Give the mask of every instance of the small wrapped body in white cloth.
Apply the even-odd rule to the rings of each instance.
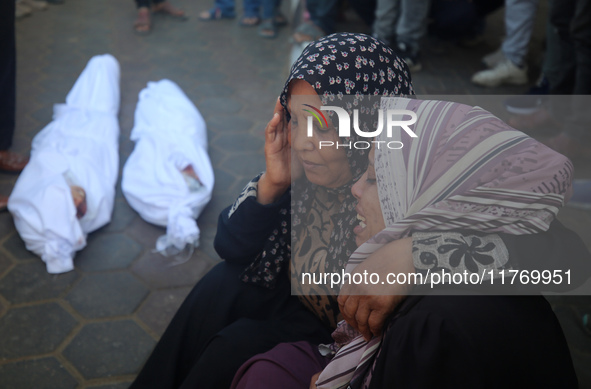
[[[39,255],[46,264],[48,273],[60,273],[74,270],[73,258],[76,251],[86,246],[86,235],[111,221],[115,192],[115,187],[118,171],[118,147],[119,127],[117,117],[120,99],[119,81],[120,73],[119,64],[113,56],[106,54],[94,57],[90,60],[66,98],[66,103],[54,106],[53,121],[40,131],[33,139],[30,161],[19,177],[9,198],[8,207],[14,218],[16,228],[28,249]]]
[[[167,227],[166,235],[160,237],[156,243],[156,249],[164,255],[176,255],[187,249],[190,255],[199,242],[199,229],[195,220],[211,198],[214,182],[214,176],[207,150],[207,135],[205,122],[198,110],[176,83],[165,79],[157,82],[149,82],[147,87],[140,92],[131,138],[136,144],[123,169],[122,188],[125,197],[132,208],[138,212],[143,219],[150,223]]]

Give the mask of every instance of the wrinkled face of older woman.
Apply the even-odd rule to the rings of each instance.
[[[288,98],[288,107],[291,117],[290,123],[292,152],[294,153],[297,160],[302,166],[308,180],[315,184],[329,188],[337,188],[349,182],[352,178],[351,172],[345,150],[344,148],[329,147],[319,148],[319,141],[331,141],[335,144],[339,141],[336,129],[330,123],[328,128],[319,126],[318,122],[314,123],[314,129],[311,138],[307,133],[307,125],[310,108],[303,104],[307,104],[319,109],[322,104],[320,99],[311,85],[304,80],[295,80],[291,82]]]
[[[356,208],[359,223],[354,229],[355,239],[358,246],[365,242],[385,228],[385,224],[380,204],[377,185],[376,174],[374,166],[374,161],[375,151],[373,147],[369,155],[369,161],[368,168],[362,176],[353,186],[351,190],[352,194],[358,199],[358,204]]]

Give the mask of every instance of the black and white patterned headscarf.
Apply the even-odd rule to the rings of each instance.
[[[331,104],[335,105],[346,96],[355,96],[352,100],[347,100],[344,107],[351,116],[356,102],[362,102],[359,122],[363,124],[363,131],[370,131],[367,122],[375,128],[377,121],[368,117],[375,118],[375,110],[379,108],[380,100],[382,96],[407,96],[414,95],[410,74],[406,63],[381,41],[367,35],[350,33],[336,33],[309,44],[293,65],[279,100],[284,107],[288,120],[287,101],[291,80],[304,80],[314,88],[321,99],[323,105]],[[292,184],[291,210],[283,210],[281,227],[274,231],[267,242],[265,248],[243,275],[243,280],[270,287],[274,285],[276,277],[289,262],[291,255],[290,238],[296,239],[314,196],[310,194],[317,187],[304,179]],[[345,197],[341,207],[333,222],[334,226],[331,236],[326,263],[326,271],[340,272],[356,247],[352,231],[357,223],[355,209],[356,201],[351,192],[351,187],[366,169],[369,150],[357,150],[345,149],[353,178],[351,182],[332,191]],[[362,139],[355,133],[349,138],[344,139],[345,143]],[[293,226],[290,237],[290,225]],[[365,111],[362,107],[370,107]]]

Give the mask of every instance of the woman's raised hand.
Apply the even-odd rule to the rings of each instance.
[[[387,318],[407,295],[414,285],[393,284],[389,285],[386,278],[389,273],[411,273],[415,271],[412,256],[412,237],[393,241],[376,251],[354,269],[353,273],[367,274],[367,280],[372,273],[379,274],[380,280],[375,285],[370,282],[359,284],[345,284],[342,288],[338,298],[339,307],[344,320],[364,336],[365,340],[369,341],[372,337],[381,335],[383,327]]]
[[[283,107],[278,98],[274,110],[274,115],[267,125],[265,132],[265,148],[266,170],[259,180],[257,195],[257,201],[262,204],[268,204],[277,200],[289,187],[291,183],[291,165],[290,130],[286,121]]]

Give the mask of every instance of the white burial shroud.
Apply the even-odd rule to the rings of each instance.
[[[131,139],[136,142],[135,147],[123,168],[122,190],[130,206],[138,212],[143,219],[150,223],[167,227],[166,235],[157,240],[156,249],[165,255],[175,255],[186,247],[192,248],[198,246],[199,232],[196,219],[211,198],[214,182],[214,176],[207,150],[207,135],[205,122],[198,110],[176,83],[165,79],[157,82],[149,82],[147,87],[140,92]],[[190,165],[198,177],[198,181],[181,172]]]
[[[8,208],[13,215],[16,228],[28,249],[39,255],[46,264],[48,273],[60,273],[73,270],[73,258],[76,251],[85,247],[87,234],[108,223],[111,219],[115,194],[115,187],[118,171],[118,143],[119,129],[117,117],[120,99],[119,83],[120,71],[118,62],[113,56],[107,54],[92,57],[66,98],[66,103],[54,106],[53,120],[33,138],[30,161],[19,177],[9,199]],[[87,210],[84,216],[78,220],[70,188],[71,184],[82,187],[86,193]]]

